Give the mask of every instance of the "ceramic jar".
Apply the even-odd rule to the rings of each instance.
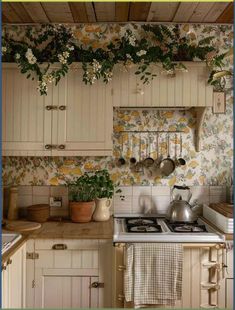
[[[93,220],[96,221],[105,221],[109,220],[110,216],[110,208],[112,204],[112,199],[104,198],[98,198],[95,200],[96,206],[95,211],[93,215]]]

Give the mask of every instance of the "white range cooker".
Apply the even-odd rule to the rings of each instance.
[[[154,214],[150,214],[146,215],[142,214],[114,214],[114,231],[113,242],[116,243],[141,242],[169,242],[176,243],[174,242],[185,243],[223,243],[225,240],[225,236],[217,231],[200,218],[195,223],[170,223],[165,217]]]

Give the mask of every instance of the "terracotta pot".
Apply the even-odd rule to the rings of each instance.
[[[81,223],[90,222],[92,217],[94,202],[95,201],[90,201],[92,202],[69,202],[71,218],[72,221],[75,222]]]

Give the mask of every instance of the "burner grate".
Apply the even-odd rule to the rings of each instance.
[[[156,218],[127,218],[126,221],[127,231],[131,233],[158,233],[162,232],[162,230],[161,226],[157,224],[157,222]]]
[[[168,227],[172,232],[183,233],[196,233],[207,232],[206,226],[204,225],[200,225],[196,222],[190,223],[185,223],[179,222],[175,223],[171,223],[167,220],[165,221]]]

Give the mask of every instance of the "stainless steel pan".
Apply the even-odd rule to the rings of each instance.
[[[173,159],[171,159],[170,154],[170,140],[169,135],[168,133],[167,140],[167,158],[163,159],[160,163],[160,169],[162,174],[166,176],[169,176],[175,169],[175,163]]]

